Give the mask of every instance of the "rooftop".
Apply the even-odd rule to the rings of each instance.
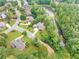
[[[40,30],[44,30],[45,28],[44,23],[39,22],[39,23],[33,25],[33,28],[38,28]]]
[[[23,50],[25,47],[25,43],[21,40],[23,39],[18,38],[16,39],[11,42],[11,46],[14,48],[17,48]]]

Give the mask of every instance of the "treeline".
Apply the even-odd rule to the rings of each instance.
[[[40,4],[50,4],[51,0],[26,0],[30,3],[29,4],[35,3],[33,2]]]
[[[71,56],[71,59],[79,59],[79,55],[78,57],[79,53],[79,7],[77,5],[71,4],[67,4],[61,3],[57,5],[53,5],[52,4],[52,8],[54,6],[56,15],[56,18],[59,20],[57,20],[60,25],[60,26],[63,31],[64,35],[66,39],[66,47],[69,52]]]

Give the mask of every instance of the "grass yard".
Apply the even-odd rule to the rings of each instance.
[[[15,39],[21,35],[21,33],[17,31],[14,31],[7,34],[8,35],[7,42],[7,47],[10,47],[10,42]]]
[[[27,42],[31,42],[33,40],[31,39],[26,36],[24,36],[23,39],[25,43]]]
[[[21,27],[25,29],[27,29],[27,26],[25,25],[18,25]]]
[[[12,27],[13,23],[14,25],[16,21],[12,19],[11,19],[10,24]]]

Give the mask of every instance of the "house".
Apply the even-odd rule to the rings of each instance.
[[[45,28],[44,23],[39,22],[39,23],[33,25],[33,28],[38,28],[40,30],[44,30]]]
[[[21,50],[23,50],[25,48],[25,44],[22,40],[21,38],[18,38],[16,39],[12,41],[11,40],[11,45],[13,48],[17,48]]]
[[[26,21],[24,22],[26,23],[30,23],[35,19],[31,16],[28,16]]]
[[[4,28],[6,25],[4,22],[0,22],[0,29]]]
[[[3,13],[0,13],[0,18],[6,19],[5,18],[7,17],[5,12],[1,12]]]
[[[25,2],[23,6],[25,12],[27,16],[31,15],[30,8],[28,2]]]

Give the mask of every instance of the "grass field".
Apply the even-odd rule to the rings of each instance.
[[[14,31],[7,34],[8,35],[7,42],[7,47],[10,47],[10,42],[15,39],[21,35],[21,33],[17,31]]]

